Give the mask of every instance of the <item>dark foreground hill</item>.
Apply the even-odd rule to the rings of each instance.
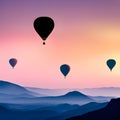
[[[88,113],[81,116],[78,116],[67,119],[65,120],[120,120],[120,98],[116,98],[118,99],[112,99],[106,107],[99,110],[98,110],[91,112]]]

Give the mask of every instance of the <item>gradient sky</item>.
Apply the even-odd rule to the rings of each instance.
[[[28,86],[44,88],[77,88],[108,87],[112,86],[116,87],[120,87],[120,0],[0,0],[0,79],[19,84],[24,86]],[[42,45],[42,40],[36,32],[33,27],[33,23],[36,18],[42,16],[48,16],[54,19],[55,24],[55,28],[46,41],[46,45]],[[63,63],[69,64],[72,69],[65,80],[64,77],[61,73],[59,69],[60,65],[65,64]],[[117,63],[112,72],[109,69],[106,65],[106,60],[110,58],[115,59]],[[11,57],[17,58],[18,62],[14,69],[12,69],[8,62]]]

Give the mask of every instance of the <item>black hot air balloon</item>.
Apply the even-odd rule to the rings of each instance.
[[[107,65],[112,72],[113,67],[116,65],[116,61],[113,59],[108,59],[106,62]]]
[[[49,35],[52,31],[54,27],[54,22],[52,18],[48,17],[37,17],[39,18],[35,19],[34,24],[34,28],[39,35],[42,39],[44,42],[46,40]],[[42,43],[45,44],[45,42]]]
[[[17,59],[16,58],[12,58],[9,60],[9,64],[14,68],[17,63]]]
[[[64,64],[60,66],[60,70],[65,77],[66,77],[70,70],[70,66],[66,64]]]

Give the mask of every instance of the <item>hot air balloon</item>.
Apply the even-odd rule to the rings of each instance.
[[[34,24],[34,28],[39,35],[42,39],[44,42],[46,40],[49,35],[52,31],[54,27],[54,22],[52,18],[48,17],[37,17],[39,18],[35,19]],[[42,43],[45,45],[45,42]]]
[[[64,64],[60,66],[60,70],[64,76],[65,77],[66,77],[70,70],[70,66],[66,64]]]
[[[17,63],[17,59],[16,58],[12,58],[9,60],[9,64],[14,68]]]
[[[113,59],[108,59],[106,62],[107,65],[112,72],[113,67],[116,65],[116,61]]]

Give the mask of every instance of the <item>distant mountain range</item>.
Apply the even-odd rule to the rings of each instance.
[[[85,104],[91,102],[95,101],[94,100],[86,95],[83,94],[77,91],[71,91],[73,92],[68,92],[67,94],[59,96],[52,96],[40,97],[36,97],[29,99],[30,103],[31,101],[36,103],[40,103],[47,104],[45,103],[54,104],[66,104],[64,103],[71,104],[79,104],[80,105]],[[28,103],[28,100],[27,101]]]
[[[77,91],[75,91],[69,92],[63,95],[55,96],[44,96],[43,98],[43,92],[38,95],[39,94],[34,91],[31,91],[31,90],[16,84],[5,81],[0,81],[0,102],[4,102],[5,103],[9,101],[11,103],[15,103],[13,102],[20,103],[30,103],[49,104],[47,103],[52,104],[66,104],[64,103],[73,104],[77,104],[81,105],[91,102],[105,102],[110,100],[112,98],[110,97],[101,97],[103,96],[95,97],[89,96]]]
[[[81,116],[73,117],[65,120],[120,120],[120,98],[116,99],[112,99],[107,106],[101,109],[91,112],[85,114]]]
[[[39,88],[27,87],[25,88],[31,91],[35,92],[39,94],[42,94],[44,96],[52,96],[50,95],[54,96],[58,95],[62,95],[70,91],[77,91],[82,92],[87,95],[94,96],[107,96],[116,97],[120,97],[120,87],[107,87],[93,88],[86,88],[82,89],[78,88],[72,89],[49,89]]]
[[[111,97],[101,96],[91,96],[84,94],[79,91],[75,90],[73,91],[69,91],[64,94],[53,96],[49,94],[47,97],[46,91],[47,92],[49,93],[49,89],[39,89],[43,91],[42,92],[38,92],[38,89],[36,89],[32,90],[31,88],[27,88],[16,84],[5,81],[0,81],[0,119],[3,120],[50,120],[64,120],[71,117],[76,116],[84,115],[85,114],[90,113],[93,111],[100,109],[105,107],[105,111],[106,110],[106,106],[110,106],[115,103],[113,100],[108,104],[109,100],[110,102]],[[50,91],[50,92],[54,94],[56,91],[54,91],[54,89]],[[111,107],[107,107],[109,110],[113,108]],[[76,117],[72,118],[70,119],[76,119]],[[59,90],[57,91],[59,92],[61,91]],[[117,101],[116,103],[119,104]],[[117,107],[117,106],[118,105],[114,106]]]
[[[64,95],[58,96],[52,96],[40,97],[34,96],[35,92],[32,92],[21,86],[16,84],[5,81],[0,81],[0,102],[8,102],[8,101],[12,103],[16,102],[17,103],[22,103],[20,102],[29,103],[35,103],[48,104],[46,103],[53,104],[59,104],[63,103],[74,104],[84,104],[89,102],[93,102],[92,98],[89,97],[81,93],[76,91],[70,92]]]
[[[88,94],[94,96],[109,96],[116,97],[120,97],[120,87],[101,87],[99,88],[88,88],[80,89],[77,91],[81,90],[80,91],[86,94]]]

